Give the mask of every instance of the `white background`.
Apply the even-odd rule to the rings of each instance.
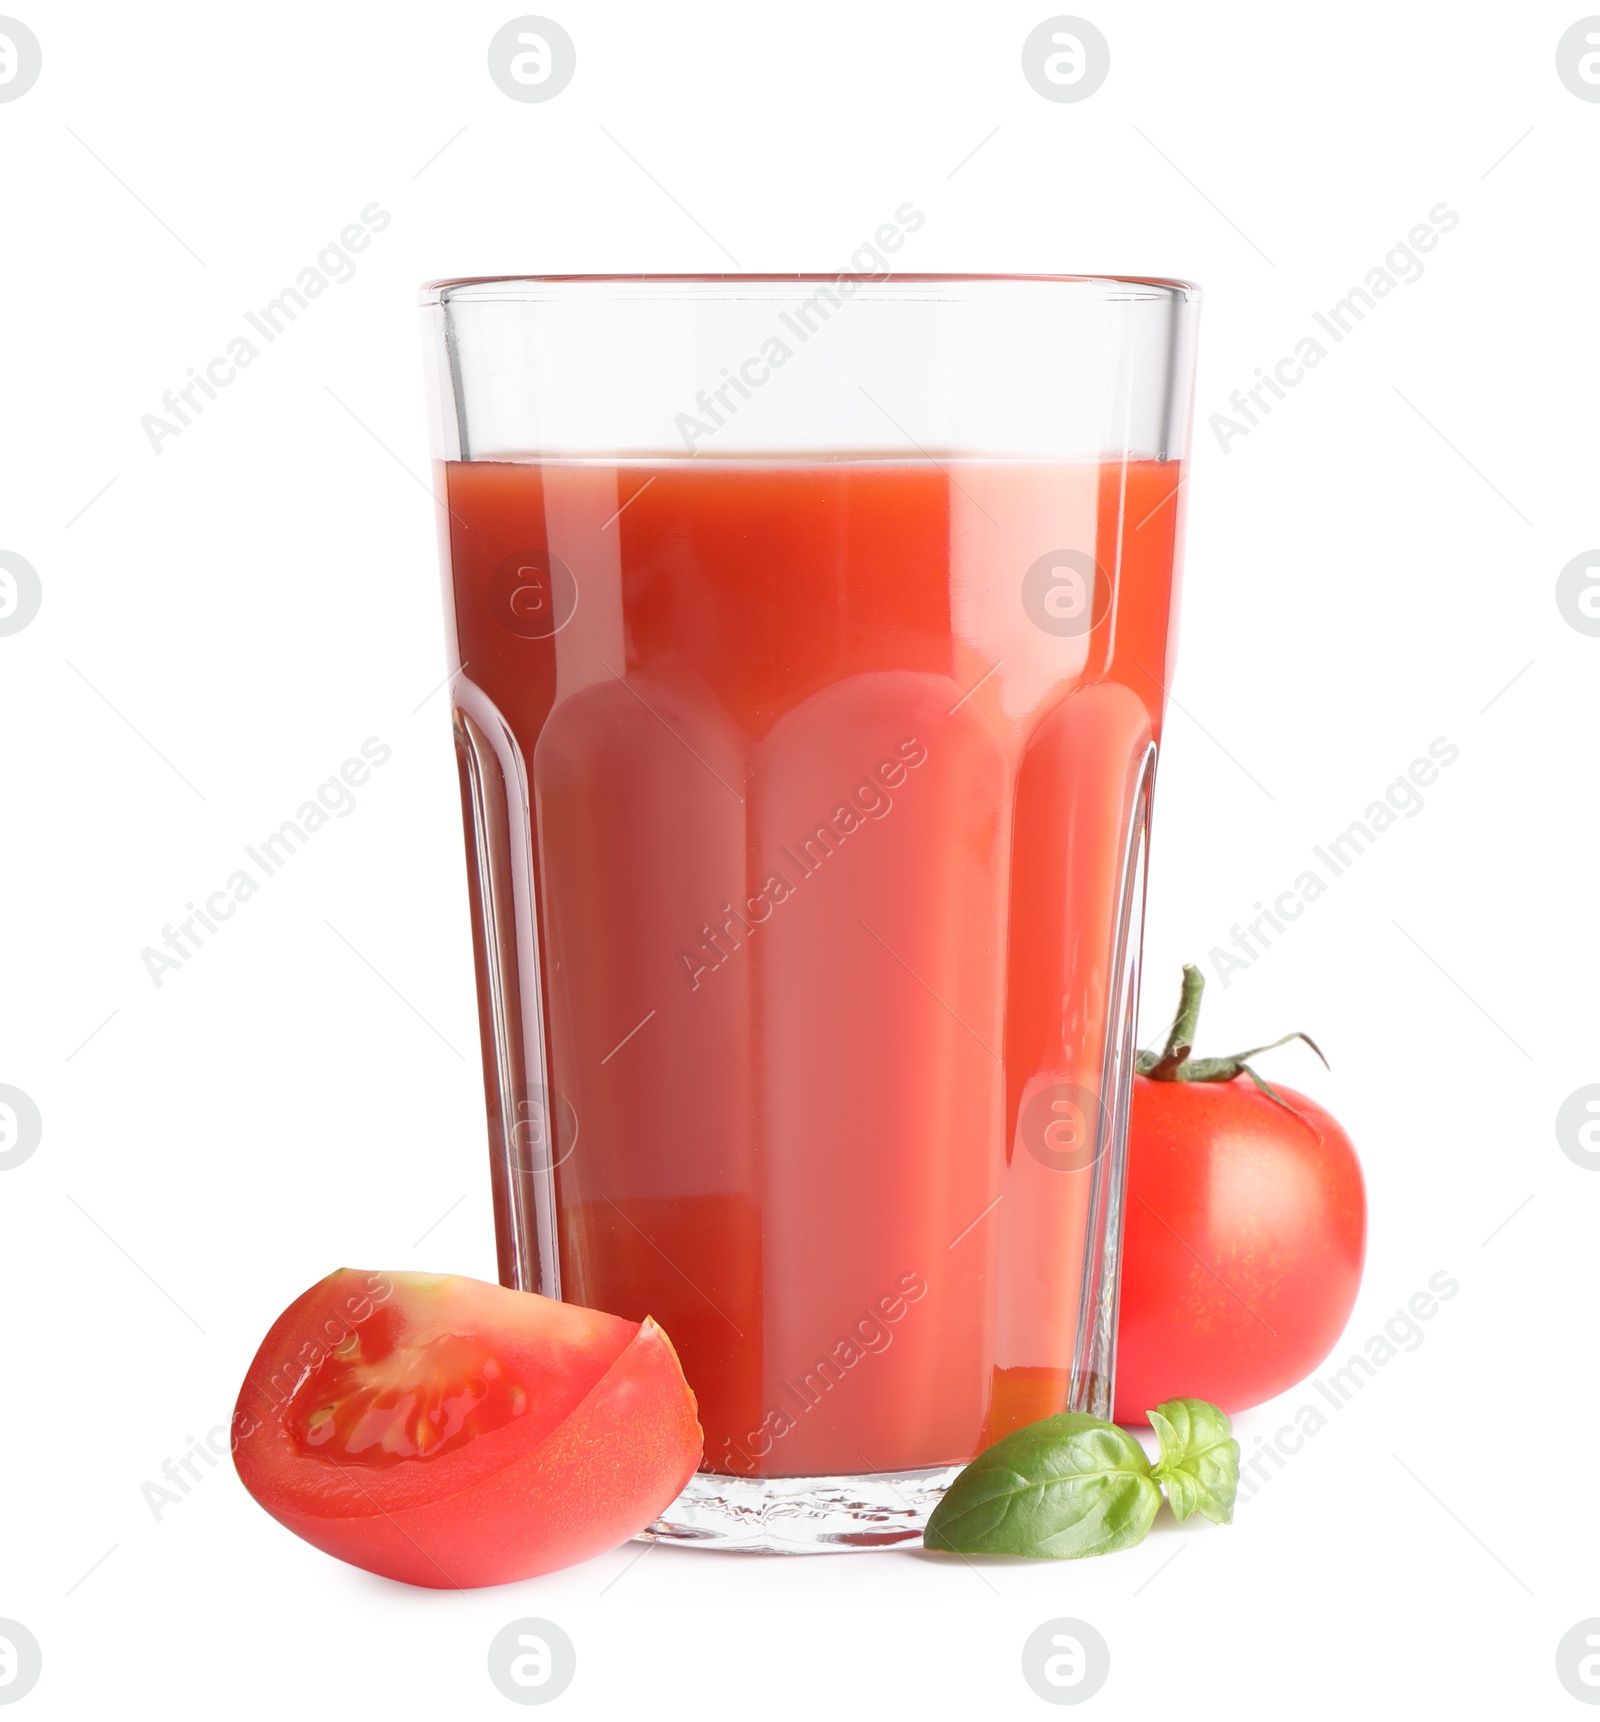
[[[579,1648],[562,1715],[1046,1714],[1018,1670],[1023,1638],[1053,1615],[1094,1623],[1113,1655],[1097,1714],[1332,1714],[1423,1705],[1477,1715],[1578,1713],[1554,1674],[1560,1635],[1597,1613],[1595,1245],[1600,1179],[1558,1149],[1555,1110],[1599,1073],[1591,747],[1599,644],[1562,620],[1556,573],[1599,540],[1594,190],[1600,113],[1557,80],[1554,49],[1579,7],[1082,5],[1111,43],[1111,76],[1086,102],[1048,103],[1021,76],[1020,46],[1047,6],[550,4],[577,44],[578,75],[555,101],[519,105],[490,83],[484,51],[511,5],[62,6],[14,0],[45,51],[38,86],[0,111],[4,403],[0,544],[39,570],[43,609],[0,647],[0,804],[5,816],[0,1075],[41,1107],[43,1146],[0,1180],[0,1610],[42,1641],[46,1672],[19,1715],[512,1714],[485,1674],[487,1641],[517,1615],[555,1619]],[[424,278],[471,273],[832,268],[908,198],[928,219],[896,261],[903,269],[1181,274],[1205,287],[1180,665],[1162,770],[1146,957],[1146,1040],[1168,1016],[1182,959],[1201,960],[1441,735],[1461,759],[1261,960],[1207,993],[1204,1045],[1221,1052],[1303,1026],[1329,1051],[1331,1075],[1291,1048],[1271,1065],[1347,1123],[1368,1174],[1372,1240],[1362,1296],[1336,1363],[1443,1269],[1461,1293],[1224,1528],[1164,1521],[1138,1550],[1086,1563],[958,1562],[913,1554],[774,1560],[632,1546],[547,1580],[462,1596],[409,1591],[335,1564],[269,1522],[224,1467],[156,1522],[139,1488],[228,1414],[249,1356],[280,1307],[337,1264],[494,1274],[473,991],[413,296]],[[374,734],[394,758],[324,832],[158,991],[139,955]],[[159,456],[139,423],[373,200],[394,220],[335,286]],[[1205,425],[1442,200],[1461,215],[1456,231],[1256,429],[1223,451]],[[1309,1398],[1309,1385],[1237,1420],[1247,1455]]]

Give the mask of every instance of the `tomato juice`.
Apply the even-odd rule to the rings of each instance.
[[[543,1227],[564,1298],[667,1330],[698,1400],[707,1470],[762,1478],[820,1476],[959,1464],[1017,1425],[1064,1408],[1079,1325],[1088,1211],[1118,1083],[1145,808],[1171,647],[1180,463],[770,456],[766,458],[500,459],[444,463],[450,623],[491,1122],[532,1117],[543,1134],[528,1169],[551,1187],[545,1210],[530,1215],[503,1181],[496,1191],[502,1242],[519,1227]]]

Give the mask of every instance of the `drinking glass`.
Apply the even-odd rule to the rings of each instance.
[[[914,1539],[958,1468],[1013,1428],[1068,1408],[1109,1416],[1147,831],[1173,636],[1198,291],[1185,282],[1134,278],[895,275],[876,269],[825,276],[517,277],[432,283],[423,300],[500,1273],[505,1284],[662,1324],[677,1348],[706,1433],[702,1468],[653,1533],[706,1546],[793,1551],[875,1548]]]

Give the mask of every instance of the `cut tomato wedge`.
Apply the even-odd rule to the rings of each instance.
[[[469,1588],[532,1577],[592,1557],[644,1530],[682,1490],[700,1461],[702,1439],[695,1404],[667,1335],[650,1319],[640,1323],[462,1277],[343,1270],[319,1282],[286,1309],[264,1339],[245,1379],[234,1416],[232,1450],[240,1479],[262,1507],[300,1537],[355,1566],[424,1587]]]

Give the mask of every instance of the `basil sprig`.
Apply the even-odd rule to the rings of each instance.
[[[1160,1442],[1160,1456],[1153,1468],[1138,1441],[1118,1426],[1082,1413],[1056,1414],[1015,1431],[983,1452],[957,1476],[930,1517],[923,1536],[926,1548],[966,1554],[1004,1554],[1043,1558],[1080,1558],[1132,1547],[1144,1539],[1159,1509],[1163,1483],[1173,1512],[1180,1520],[1197,1511],[1217,1523],[1229,1523],[1237,1485],[1239,1450],[1224,1412],[1203,1400],[1175,1398],[1148,1414]]]

